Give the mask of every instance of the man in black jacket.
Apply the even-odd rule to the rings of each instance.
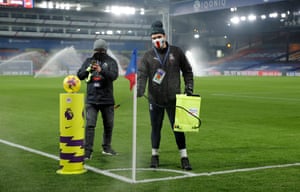
[[[167,112],[172,128],[173,129],[175,119],[176,95],[181,93],[181,83],[180,78],[182,73],[185,85],[185,92],[188,96],[193,94],[193,74],[191,66],[183,52],[179,47],[173,46],[168,44],[164,30],[161,21],[157,21],[152,24],[152,27],[151,37],[154,47],[145,53],[142,59],[141,64],[138,69],[137,97],[140,97],[144,95],[147,82],[148,80],[148,89],[149,107],[152,131],[151,132],[152,154],[150,167],[155,168],[159,166],[159,151],[160,144],[162,123],[164,118],[164,111]],[[181,158],[181,165],[184,170],[192,170],[187,154],[185,136],[184,132],[174,132],[173,130],[175,136],[176,142]]]
[[[91,58],[87,58],[78,71],[77,76],[82,80],[86,79],[87,83],[86,107],[86,117],[85,138],[85,142],[84,146],[85,150],[85,159],[90,159],[93,151],[94,137],[95,133],[95,129],[97,121],[98,113],[100,111],[102,115],[103,124],[104,128],[103,132],[102,149],[103,149],[102,153],[108,155],[114,155],[118,154],[111,148],[113,126],[114,128],[114,104],[115,104],[113,92],[113,81],[117,79],[119,74],[118,70],[118,66],[115,60],[107,54],[107,42],[101,39],[99,39],[94,42],[94,53]]]

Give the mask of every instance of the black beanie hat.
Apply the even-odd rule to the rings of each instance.
[[[151,28],[151,35],[156,34],[165,34],[165,32],[163,28],[163,25],[161,21],[154,21],[156,22],[152,23]]]

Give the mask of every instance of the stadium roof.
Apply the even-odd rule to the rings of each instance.
[[[41,8],[33,10],[7,9],[0,9],[1,18],[0,35],[4,36],[8,35],[19,36],[23,34],[28,37],[32,35],[37,37],[46,35],[67,38],[86,38],[90,39],[102,33],[114,33],[114,36],[110,35],[104,37],[115,39],[142,40],[147,39],[149,32],[150,25],[154,20],[161,19],[170,23],[169,27],[169,31],[172,36],[176,36],[187,39],[193,38],[193,35],[198,34],[198,37],[220,37],[244,33],[267,32],[285,30],[297,30],[300,25],[300,0],[246,0],[242,1],[234,0],[187,0],[183,1],[177,0],[101,0],[59,0],[55,1],[35,0],[35,7],[47,6],[51,3],[52,9]],[[112,16],[107,13],[108,7],[117,6],[135,7],[138,13],[143,9],[143,15],[127,16],[122,17]],[[61,9],[61,5],[66,6],[67,4],[72,5],[72,10]],[[80,12],[74,9],[80,4]],[[72,35],[65,34],[68,30]],[[59,34],[64,32],[64,36]],[[59,35],[55,35],[56,31]]]

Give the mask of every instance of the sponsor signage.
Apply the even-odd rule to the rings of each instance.
[[[284,0],[188,0],[190,1],[179,2],[171,4],[170,9],[170,15],[176,16],[177,15],[182,15],[196,13],[203,12],[212,11],[236,7],[241,7],[255,5],[259,4],[277,2],[282,1]]]
[[[33,8],[34,3],[33,0],[0,0],[0,7],[20,7],[29,8]]]

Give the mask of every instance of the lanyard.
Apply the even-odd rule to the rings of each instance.
[[[170,46],[168,46],[168,48],[164,58],[163,57],[163,62],[161,59],[156,49],[157,48],[153,48],[157,58],[158,58],[159,61],[162,66],[166,63],[169,53],[170,49]]]

